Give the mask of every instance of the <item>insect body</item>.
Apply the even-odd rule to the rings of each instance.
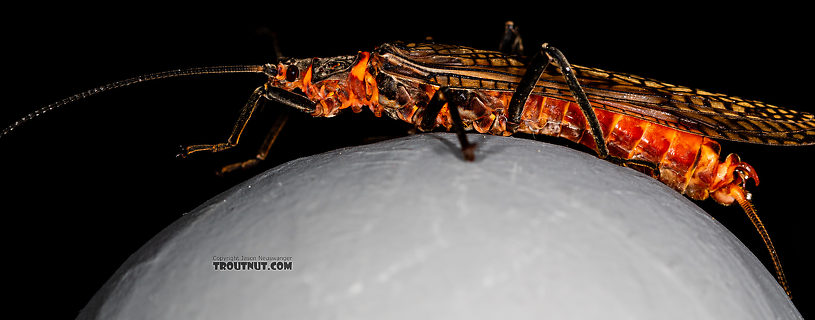
[[[758,184],[758,177],[754,169],[733,153],[720,160],[720,145],[712,139],[721,139],[779,145],[806,145],[815,143],[815,116],[753,101],[686,88],[636,76],[571,65],[563,58],[550,60],[562,69],[545,72],[546,66],[538,67],[540,75],[528,77],[530,66],[516,57],[497,52],[458,46],[427,43],[387,43],[372,52],[361,52],[357,55],[332,58],[291,59],[265,69],[272,77],[262,89],[271,100],[281,100],[316,117],[330,117],[349,107],[357,113],[366,106],[377,116],[384,115],[416,125],[419,129],[428,130],[438,127],[458,131],[465,159],[472,159],[472,146],[462,132],[468,130],[497,135],[510,135],[517,132],[563,137],[591,148],[604,158],[645,171],[674,189],[696,200],[711,198],[723,205],[739,203],[761,235],[772,257],[778,281],[789,295],[784,273],[770,238],[751,203],[745,184],[751,178]],[[186,149],[187,154],[204,150],[217,151],[229,144],[191,146]],[[243,124],[239,122],[229,141],[237,141]],[[525,85],[528,97],[517,98]]]
[[[6,135],[28,120],[73,101],[107,90],[148,80],[197,74],[246,72],[267,74],[269,80],[252,94],[226,142],[186,146],[180,156],[206,151],[217,152],[237,146],[246,125],[262,99],[276,101],[317,117],[331,117],[348,108],[358,112],[367,107],[377,116],[383,115],[410,123],[425,131],[440,128],[457,131],[465,159],[472,160],[474,147],[467,139],[464,131],[473,130],[481,133],[507,136],[516,133],[539,134],[562,137],[593,149],[601,157],[645,172],[693,199],[702,200],[709,197],[726,206],[738,202],[760,234],[771,255],[779,284],[790,294],[780,262],[768,234],[752,206],[746,184],[751,177],[758,185],[758,178],[754,169],[734,154],[720,159],[720,146],[713,138],[774,145],[815,145],[815,116],[758,102],[697,90],[631,75],[571,65],[557,49],[543,44],[540,52],[527,61],[517,55],[520,43],[513,27],[508,24],[502,52],[430,43],[386,43],[372,51],[330,58],[287,59],[275,65],[198,68],[165,72],[129,79],[84,92],[33,112],[5,129],[0,136]],[[224,167],[223,172],[253,165],[265,158],[285,122],[284,118],[275,123],[256,158]]]
[[[332,116],[349,107],[357,111],[366,106],[378,116],[382,114],[428,129],[438,126],[450,129],[454,126],[449,106],[445,104],[437,115],[426,112],[433,96],[443,87],[469,92],[468,98],[458,104],[463,129],[498,135],[509,135],[515,132],[559,136],[598,150],[586,119],[558,74],[550,73],[541,79],[523,109],[518,127],[513,131],[507,128],[508,106],[526,66],[521,61],[500,53],[450,45],[393,43],[382,45],[375,53],[361,52],[353,65],[350,57],[342,57],[342,63],[327,58],[328,67],[319,59],[290,60],[279,65],[277,75],[266,85],[303,92],[312,101],[316,101],[315,108],[309,111],[315,116]],[[587,79],[587,90],[610,156],[623,161],[634,160],[630,165],[650,164],[654,176],[678,191],[700,201],[711,196],[719,203],[729,205],[746,195],[741,187],[747,178],[759,179],[752,167],[731,153],[723,162],[719,160],[720,145],[704,135],[758,142],[812,144],[814,121],[810,113],[790,113],[804,120],[798,131],[810,130],[802,133],[788,133],[781,130],[798,124],[780,124],[762,118],[752,121],[746,111],[763,112],[782,112],[780,108],[764,105],[761,110],[750,101],[716,95],[708,97],[683,94],[694,90],[634,76],[575,66],[582,79]],[[766,129],[751,135],[731,130],[720,132],[685,120],[684,124],[665,109],[644,109],[659,103],[672,103],[676,109],[693,107],[693,101],[705,99],[725,110],[742,110],[743,120],[731,120],[747,127]],[[661,97],[654,95],[657,89],[667,92]],[[650,87],[636,87],[633,83],[647,83]],[[432,117],[430,126],[423,125],[427,117]]]

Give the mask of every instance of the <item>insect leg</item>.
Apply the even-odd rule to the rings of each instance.
[[[647,161],[638,160],[634,159],[623,159],[613,156],[609,156],[610,160],[615,163],[619,165],[627,167],[646,174],[654,178],[658,178],[660,174],[659,175],[659,170],[658,165]]]
[[[227,140],[227,142],[214,144],[205,144],[193,145],[182,147],[182,151],[178,155],[178,157],[186,157],[190,154],[203,151],[218,152],[226,150],[235,146],[239,143],[240,137],[248,122],[256,109],[261,98],[265,95],[266,91],[265,87],[262,86],[255,89],[248,101],[244,106],[230,136]]]
[[[597,148],[598,156],[602,159],[608,158],[609,154],[608,149],[598,120],[585,92],[580,85],[571,66],[563,55],[559,50],[544,43],[541,47],[541,51],[534,56],[511,100],[508,109],[508,119],[512,126],[508,125],[508,129],[514,132],[519,126],[523,107],[545,68],[552,62],[556,63],[559,67],[574,98],[587,121]]]
[[[272,146],[288,120],[288,108],[283,108],[281,114],[277,116],[277,117],[266,137],[254,158],[224,166],[218,171],[217,175],[224,175],[230,172],[247,169],[256,165],[266,159]]]
[[[305,97],[276,87],[268,87],[264,85],[255,89],[248,101],[244,106],[229,138],[224,143],[192,145],[184,147],[177,157],[185,157],[193,153],[204,151],[217,152],[223,151],[233,147],[239,143],[240,137],[248,122],[257,108],[261,98],[272,100],[305,112],[313,112],[317,105],[312,101]]]
[[[504,35],[503,36],[500,44],[499,45],[499,51],[505,54],[521,56],[523,55],[523,46],[519,31],[512,21],[507,21],[505,25]]]
[[[469,96],[467,91],[459,90],[454,90],[444,87],[436,91],[434,95],[424,111],[420,128],[426,131],[432,130],[436,123],[436,117],[446,103],[453,121],[453,125],[460,143],[463,156],[466,161],[474,161],[474,152],[476,144],[468,142],[458,107],[467,101]]]
[[[510,101],[507,111],[507,129],[511,132],[515,132],[520,125],[523,108],[536,84],[546,67],[551,63],[551,59],[545,56],[542,52],[538,52],[533,57],[527,67],[526,71],[521,80]]]

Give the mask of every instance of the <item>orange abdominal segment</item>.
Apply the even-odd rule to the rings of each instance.
[[[650,123],[638,120],[634,118],[620,116],[620,120],[616,124],[614,128],[608,136],[607,141],[609,152],[612,155],[624,159],[631,159],[638,146],[645,131],[649,127]]]
[[[724,196],[730,193],[723,191],[716,193],[720,189],[728,189],[739,183],[744,183],[733,173],[738,169],[747,172],[751,178],[758,179],[751,167],[745,163],[739,161],[738,157],[730,156],[723,162],[719,161],[720,146],[716,141],[697,135],[680,131],[629,116],[595,108],[594,110],[604,136],[610,156],[626,160],[636,160],[654,164],[658,170],[652,174],[665,184],[694,199],[703,200],[714,194],[722,194],[713,199],[723,204],[729,204],[734,201],[732,197]],[[543,97],[532,95],[529,100],[522,115],[522,123],[518,131],[533,134],[541,134],[562,137],[584,145],[596,151],[597,147],[589,129],[584,115],[576,103],[549,97]]]

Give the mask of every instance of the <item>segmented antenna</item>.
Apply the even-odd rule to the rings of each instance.
[[[268,65],[249,65],[227,66],[199,67],[166,71],[142,75],[127,79],[114,82],[92,89],[76,94],[36,110],[26,115],[5,128],[0,134],[0,139],[6,136],[26,122],[41,116],[46,113],[76,101],[110,90],[128,86],[139,83],[154,80],[178,77],[208,74],[249,73],[265,73],[269,75],[273,74],[274,66]]]

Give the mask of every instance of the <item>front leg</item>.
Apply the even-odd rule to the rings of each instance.
[[[183,158],[187,157],[191,154],[204,151],[213,152],[219,152],[229,149],[238,145],[241,136],[248,122],[254,113],[256,111],[261,98],[267,93],[264,85],[255,89],[248,101],[241,110],[239,117],[234,126],[232,132],[226,142],[211,144],[202,144],[183,147],[181,151],[177,156]]]
[[[238,145],[240,141],[241,136],[249,121],[255,113],[262,99],[270,100],[304,112],[311,113],[316,110],[316,103],[303,96],[275,87],[264,85],[256,89],[242,109],[239,117],[235,124],[231,133],[226,142],[211,144],[202,144],[183,147],[178,157],[186,157],[191,154],[204,151],[211,152],[218,152],[227,150]],[[288,111],[285,111],[279,115],[276,122],[272,126],[267,136],[257,154],[255,158],[225,166],[219,170],[218,174],[224,174],[239,169],[244,169],[255,165],[259,162],[266,159],[271,148],[284,125],[285,125]]]
[[[255,166],[268,157],[269,153],[277,138],[282,130],[288,119],[288,108],[283,108],[280,114],[278,114],[267,135],[257,153],[253,158],[243,161],[230,164],[223,167],[216,173],[221,176],[234,171],[247,169]]]

